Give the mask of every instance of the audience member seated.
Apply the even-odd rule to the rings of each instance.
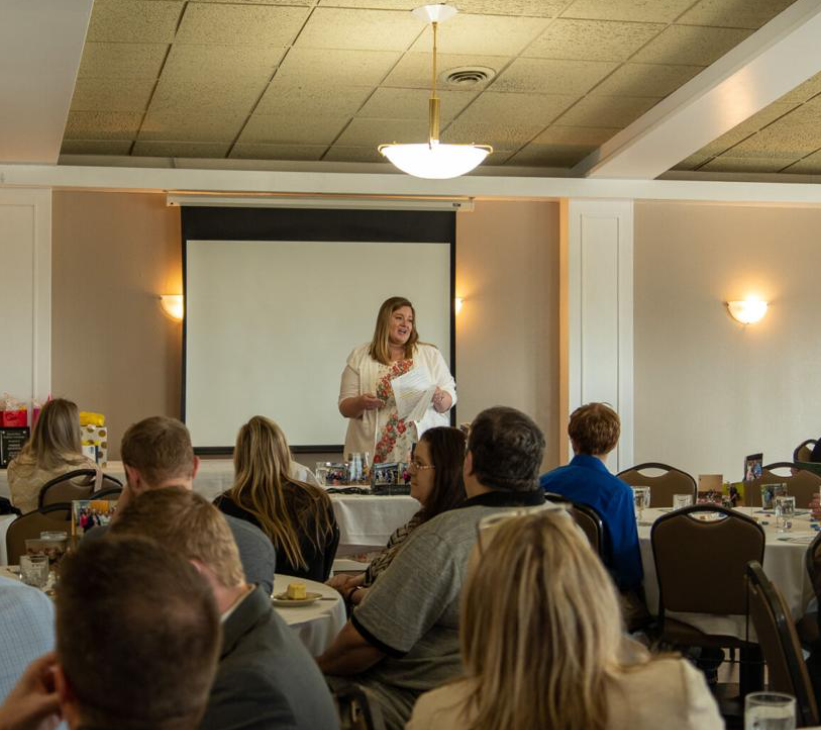
[[[2,702],[22,675],[27,666],[36,658],[54,648],[54,612],[51,600],[41,591],[10,578],[0,577],[0,670],[0,702]]]
[[[589,506],[600,515],[605,529],[604,544],[606,564],[624,598],[629,623],[639,622],[646,610],[640,597],[643,574],[632,490],[627,484],[609,472],[605,464],[608,454],[616,447],[620,434],[620,418],[613,409],[602,403],[590,403],[577,409],[571,414],[568,431],[575,456],[567,466],[560,467],[542,476],[540,482],[545,491],[558,494],[572,501]]]
[[[239,430],[234,454],[235,480],[231,489],[218,497],[214,503],[225,514],[248,521],[263,530],[278,552],[278,573],[320,581],[328,578],[334,560],[339,533],[330,498],[321,488],[291,478],[291,454],[284,434],[276,423],[261,416],[255,416]]]
[[[64,399],[54,399],[45,404],[33,429],[30,440],[24,445],[19,455],[9,464],[7,475],[12,504],[24,513],[37,510],[40,491],[46,483],[68,472],[80,469],[96,469],[96,464],[82,454],[78,408],[75,403]]]
[[[398,528],[391,536],[386,547],[371,563],[367,571],[356,576],[340,575],[330,579],[329,584],[338,589],[348,602],[359,605],[375,580],[386,570],[411,533],[420,525],[457,506],[465,500],[465,488],[462,474],[466,437],[458,428],[436,427],[425,431],[415,448],[413,459],[410,464],[411,481],[410,494],[423,506],[408,523]]]
[[[423,695],[417,703],[407,730],[447,730],[470,727],[485,730],[520,728],[639,730],[719,730],[725,726],[702,675],[682,658],[652,658],[641,646],[624,637],[617,595],[603,566],[568,513],[558,508],[535,514],[506,520],[480,534],[479,543],[465,588],[460,630],[465,678]]]
[[[471,426],[463,470],[467,499],[458,507],[441,514],[416,528],[385,572],[379,577],[332,645],[318,661],[333,687],[338,689],[351,681],[366,690],[377,723],[391,730],[403,728],[419,695],[460,675],[462,670],[459,648],[459,601],[470,553],[476,538],[477,523],[484,517],[517,507],[544,504],[544,495],[537,482],[545,444],[543,434],[529,416],[510,408],[496,407],[481,412]],[[541,641],[543,632],[534,635]]]
[[[339,721],[328,688],[314,661],[295,634],[275,612],[267,593],[246,583],[236,546],[223,515],[200,495],[181,489],[164,489],[145,493],[132,501],[111,528],[112,535],[142,535],[156,540],[169,552],[187,558],[196,566],[212,588],[223,623],[223,640],[218,669],[201,730],[262,730],[272,728],[290,728],[294,730],[336,730]],[[155,598],[162,606],[162,595]]]
[[[34,661],[0,709],[0,730],[33,730],[52,726],[62,717],[71,730],[83,728],[130,730],[195,730],[199,725],[216,669],[219,646],[219,616],[209,586],[189,562],[155,542],[139,538],[111,539],[83,543],[77,552],[63,558],[56,610],[57,652]]]
[[[127,484],[118,502],[118,512],[123,510],[134,497],[147,491],[174,486],[191,490],[200,462],[194,454],[189,432],[183,423],[175,419],[158,416],[145,419],[129,427],[122,440],[121,452],[127,479]],[[276,567],[276,556],[270,542],[259,529],[242,520],[228,517],[228,523],[238,547],[246,577],[251,582],[261,586],[269,595],[273,589],[273,578]],[[96,527],[88,535],[95,537],[104,535],[107,527]]]

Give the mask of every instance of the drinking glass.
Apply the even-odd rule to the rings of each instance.
[[[747,694],[745,702],[745,730],[795,730],[796,725],[795,710],[795,698],[787,694],[771,692],[758,692]]]
[[[641,520],[643,516],[643,510],[650,507],[650,486],[634,486],[632,489],[634,497],[634,505],[637,518]]]
[[[791,496],[777,496],[775,499],[775,516],[776,526],[779,532],[786,532],[791,530],[793,521],[795,516],[795,497]]]
[[[327,462],[316,462],[315,475],[320,486],[326,486],[327,477],[328,473],[328,466]]]
[[[28,585],[40,588],[44,588],[48,582],[49,570],[49,558],[43,555],[20,555],[20,565],[22,581]]]
[[[693,494],[674,494],[673,497],[673,509],[676,510],[689,506],[693,504]]]

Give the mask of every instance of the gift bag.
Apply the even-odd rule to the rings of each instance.
[[[0,427],[11,428],[23,428],[28,426],[28,413],[27,404],[14,398],[5,393],[0,406]]]
[[[80,415],[81,443],[85,453],[95,460],[97,464],[103,467],[107,466],[108,446],[107,429],[105,425],[105,418],[103,414],[82,411]],[[91,456],[92,448],[94,456]]]

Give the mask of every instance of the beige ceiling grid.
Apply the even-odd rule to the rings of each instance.
[[[430,76],[430,31],[408,12],[419,0],[96,0],[63,144],[63,154],[86,154],[277,160],[379,161],[378,143],[424,141]],[[492,143],[495,150],[486,164],[569,168],[791,5],[789,0],[455,0],[461,13],[439,29],[443,141]],[[810,154],[821,148],[821,136],[809,127],[819,105],[811,98],[821,90],[821,79],[813,79],[682,163],[680,169],[753,169],[757,165],[800,172],[819,172],[821,161]],[[448,85],[444,79],[453,69],[488,68],[491,78],[473,85]]]

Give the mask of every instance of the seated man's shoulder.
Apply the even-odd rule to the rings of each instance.
[[[16,608],[21,609],[32,607],[37,607],[46,611],[49,615],[53,615],[53,603],[43,591],[13,579],[0,576],[0,607],[5,618],[9,618],[8,613]]]

